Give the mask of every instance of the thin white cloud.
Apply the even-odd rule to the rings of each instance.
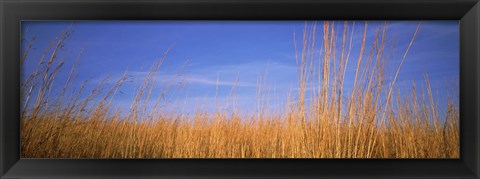
[[[282,79],[282,75],[292,75],[296,74],[296,70],[295,66],[290,66],[285,64],[277,63],[279,62],[270,63],[266,60],[262,61],[255,61],[248,63],[239,64],[233,65],[221,65],[211,66],[196,68],[189,70],[184,76],[186,81],[190,84],[215,85],[224,86],[233,86],[235,85],[239,87],[257,87],[257,80],[264,75],[267,75],[267,78],[273,81],[290,83],[292,81],[286,81]],[[238,83],[236,81],[238,77]]]
[[[178,74],[166,73],[162,73],[161,68],[156,78],[157,83],[161,84],[174,83],[172,84],[183,82],[189,85],[231,86],[244,87],[256,87],[259,78],[263,78],[265,74],[268,82],[275,83],[278,88],[286,87],[293,85],[291,79],[296,79],[296,69],[295,65],[289,65],[276,62],[269,63],[267,60],[260,60],[247,63],[232,65],[220,65],[201,67],[194,67],[190,69],[185,69],[183,73]],[[134,84],[140,82],[147,77],[149,71],[131,71],[127,73],[127,80],[126,84]],[[117,74],[100,76],[89,81],[95,84],[103,83],[104,84],[114,83],[120,79],[123,73],[119,73]],[[107,81],[103,80],[108,77]]]
[[[241,82],[229,81],[219,80],[208,78],[204,76],[197,76],[191,75],[185,77],[185,79],[188,84],[192,84],[209,85],[228,86],[247,87],[255,87],[256,85],[252,83],[245,82]]]

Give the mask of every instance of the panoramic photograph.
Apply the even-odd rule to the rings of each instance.
[[[21,158],[144,158],[148,159],[217,158],[352,158],[358,159],[460,158],[459,77],[460,73],[459,38],[459,21],[188,21],[21,21],[20,84]]]

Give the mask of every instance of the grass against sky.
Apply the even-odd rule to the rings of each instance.
[[[130,106],[139,79],[147,73],[152,63],[167,50],[171,49],[159,73],[157,88],[162,89],[173,79],[187,84],[176,92],[165,96],[166,101],[176,105],[169,105],[172,111],[183,113],[190,113],[199,108],[209,111],[213,111],[227,106],[228,97],[237,78],[235,93],[237,97],[237,107],[243,111],[254,111],[259,79],[264,80],[262,75],[266,75],[264,89],[270,89],[270,108],[279,110],[283,109],[286,97],[290,91],[295,96],[298,85],[295,57],[294,33],[298,44],[301,40],[305,21],[77,21],[73,25],[74,32],[59,55],[65,60],[66,65],[74,63],[80,54],[77,78],[73,79],[72,84],[79,86],[86,79],[86,92],[93,88],[108,77],[110,82],[115,82],[124,72],[128,70],[128,80],[121,88],[121,92],[115,96],[115,104],[127,111]],[[409,89],[412,80],[422,83],[426,72],[429,76],[432,87],[441,108],[446,110],[446,99],[452,83],[459,84],[459,21],[424,21],[401,69],[396,85],[403,89]],[[23,49],[29,40],[36,37],[26,63],[23,67],[24,73],[31,74],[34,70],[45,49],[57,35],[69,27],[73,22],[24,21],[22,27]],[[387,50],[386,69],[388,73],[394,73],[414,33],[419,21],[388,21],[387,37],[389,46]],[[354,27],[352,50],[345,77],[345,96],[353,85],[353,78],[364,27],[364,23],[360,21],[348,23]],[[367,47],[371,46],[374,33],[384,22],[370,21],[368,27]],[[69,70],[62,70],[56,80],[63,81],[68,77]],[[50,95],[56,95],[62,87],[54,81]],[[338,27],[337,32],[342,33],[343,22],[335,22]],[[324,28],[318,27],[317,30],[320,37]],[[158,94],[152,94],[152,99],[156,99]],[[321,38],[317,38],[318,43],[320,48]],[[296,45],[301,48],[301,44]]]

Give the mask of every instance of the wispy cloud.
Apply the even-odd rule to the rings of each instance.
[[[260,60],[236,65],[228,65],[200,66],[194,66],[190,68],[186,68],[184,72],[176,74],[172,73],[165,73],[160,71],[156,77],[157,81],[162,83],[169,82],[173,80],[178,81],[183,81],[193,85],[213,85],[226,86],[253,87],[257,85],[257,80],[267,74],[268,79],[275,81],[279,84],[286,81],[281,79],[285,76],[294,77],[295,79],[296,69],[295,65],[289,65],[276,62],[270,63],[266,60]],[[103,75],[91,80],[92,83],[113,83],[119,79],[124,74],[118,73],[120,74]],[[133,82],[144,79],[148,76],[149,71],[131,71],[127,73],[128,81]],[[108,79],[108,81],[104,81],[104,79]]]
[[[249,87],[255,87],[256,85],[252,83],[244,82],[227,81],[221,80],[212,79],[204,76],[199,76],[186,76],[185,79],[188,84],[210,85],[227,86]]]
[[[190,82],[194,84],[214,85],[231,86],[236,85],[240,87],[253,87],[257,86],[257,80],[265,75],[269,79],[273,81],[281,82],[284,80],[281,80],[283,74],[290,74],[295,73],[295,67],[284,64],[278,63],[269,63],[265,60],[266,61],[255,61],[253,62],[235,65],[225,65],[209,66],[201,68],[196,68],[189,71],[186,75],[186,79]],[[236,83],[237,78],[238,82]]]

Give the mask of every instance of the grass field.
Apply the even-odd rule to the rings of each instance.
[[[352,52],[353,30],[345,23],[341,32],[329,21],[319,25],[305,26],[300,45],[296,46],[299,90],[288,97],[288,103],[281,112],[267,112],[263,110],[249,114],[240,110],[208,112],[199,110],[195,114],[183,115],[164,112],[161,108],[162,98],[151,99],[152,93],[163,93],[168,90],[175,90],[175,83],[160,91],[154,90],[157,75],[164,61],[168,59],[168,51],[150,67],[150,71],[139,85],[128,112],[115,107],[114,97],[126,79],[127,73],[117,81],[100,85],[92,90],[86,90],[83,85],[77,89],[72,89],[71,79],[76,75],[76,65],[67,68],[58,56],[71,34],[70,28],[53,40],[51,46],[45,49],[45,55],[40,59],[28,59],[29,44],[23,52],[22,64],[29,60],[38,60],[37,71],[25,73],[22,81],[21,144],[21,156],[25,158],[459,158],[459,123],[458,86],[453,85],[449,99],[446,106],[440,107],[434,97],[427,73],[424,81],[411,83],[411,89],[401,90],[395,85],[404,61],[408,60],[408,51],[413,47],[420,25],[414,33],[400,63],[393,72],[386,72],[386,49],[390,48],[386,38],[386,28],[380,28],[371,39],[367,39],[367,22],[360,39],[360,52]],[[358,53],[352,90],[344,90],[345,74],[351,53]],[[50,90],[59,70],[70,70],[67,80],[61,83],[61,92],[52,96]],[[266,104],[269,95],[258,89],[258,98],[251,103]],[[317,28],[323,28],[323,35],[316,34]],[[366,40],[374,41],[372,46],[366,46]],[[306,90],[312,85],[316,86],[315,90]],[[321,40],[322,44],[315,44],[317,38]],[[231,103],[235,103],[233,93]],[[153,106],[152,111],[146,106]]]

